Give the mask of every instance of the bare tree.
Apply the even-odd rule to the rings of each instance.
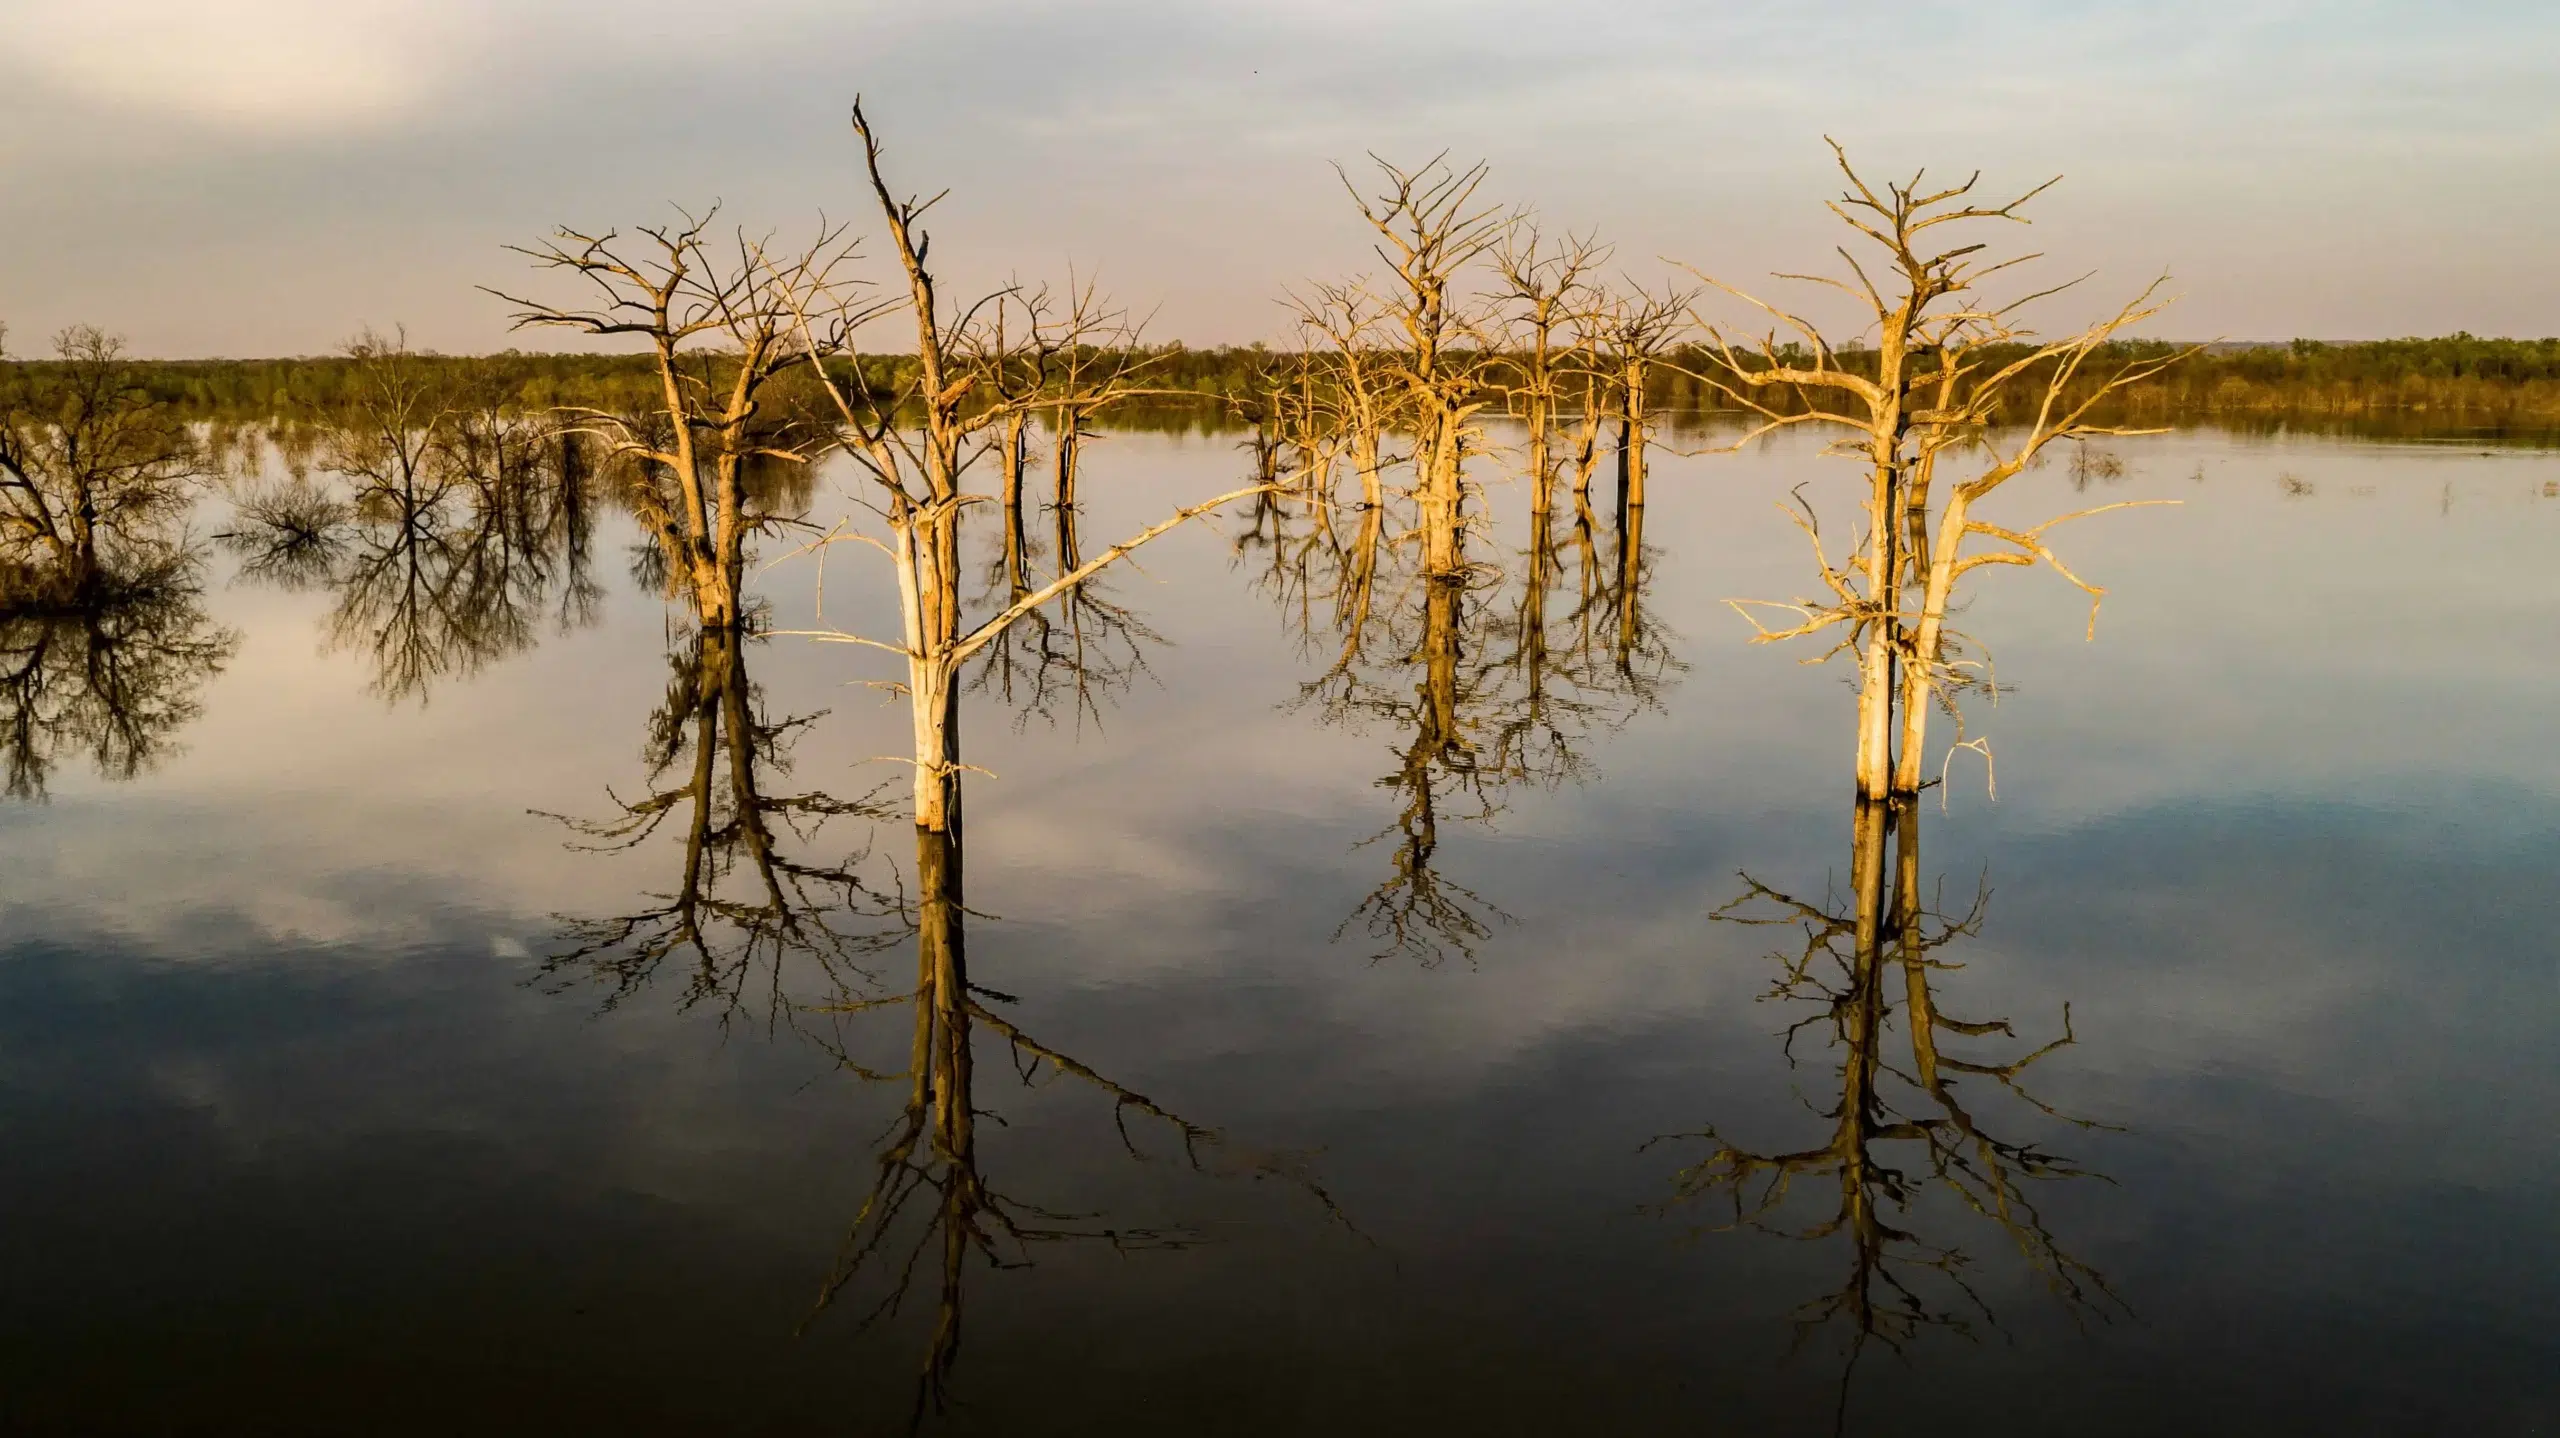
[[[348,403],[319,423],[316,445],[319,467],[348,479],[358,511],[383,515],[405,530],[425,529],[465,476],[454,428],[466,402],[453,378],[453,371],[430,353],[410,349],[403,328],[386,337],[368,328],[341,347],[351,369]]]
[[[913,805],[920,882],[949,882],[955,903],[924,908],[928,922],[959,921],[955,838],[960,818],[962,665],[1026,616],[1088,581],[1135,549],[1192,518],[1264,488],[1252,485],[1187,508],[1077,564],[1061,556],[1058,576],[974,623],[963,613],[962,518],[966,507],[987,501],[963,490],[965,473],[1025,403],[1081,408],[1125,385],[1125,372],[1110,369],[1093,389],[1052,385],[1027,398],[1004,399],[988,368],[1011,360],[987,338],[996,313],[1010,307],[1030,347],[1069,353],[1090,342],[1093,326],[1117,322],[1098,307],[1071,306],[1062,319],[1022,305],[1018,288],[1002,289],[964,306],[945,309],[929,262],[930,240],[921,223],[934,199],[898,198],[886,178],[879,135],[857,101],[851,117],[870,183],[905,284],[903,297],[884,301],[836,287],[826,272],[805,265],[769,271],[792,312],[801,351],[841,418],[837,441],[867,479],[867,504],[886,525],[887,537],[840,531],[819,544],[863,542],[887,552],[896,578],[902,633],[893,641],[822,628],[811,637],[880,649],[901,657],[913,728]],[[891,394],[874,394],[844,382],[827,360],[852,355],[865,325],[904,311],[913,320],[913,376]]]
[[[1601,359],[1612,371],[1613,386],[1619,400],[1617,462],[1617,512],[1622,538],[1634,520],[1638,528],[1645,501],[1646,460],[1651,438],[1651,418],[1648,391],[1652,373],[1685,328],[1694,293],[1675,289],[1657,295],[1639,287],[1611,296],[1595,320],[1606,349]]]
[[[1491,362],[1483,319],[1459,287],[1463,272],[1500,242],[1507,224],[1497,208],[1475,203],[1487,167],[1480,163],[1458,172],[1439,159],[1409,171],[1372,156],[1384,182],[1377,196],[1363,195],[1345,172],[1341,180],[1377,237],[1373,248],[1388,270],[1379,298],[1382,322],[1393,338],[1386,370],[1402,389],[1404,417],[1414,430],[1416,482],[1428,574],[1448,580],[1462,571],[1463,457],[1471,435],[1471,418],[1487,403],[1485,377]]]
[[[1080,563],[1070,516],[1077,506],[1083,443],[1098,436],[1091,423],[1104,411],[1140,393],[1137,378],[1147,363],[1138,334],[1123,311],[1109,304],[1092,279],[1069,278],[1066,303],[1053,315],[1045,291],[1013,295],[1013,304],[1000,303],[992,309],[993,325],[975,332],[965,325],[955,338],[975,349],[990,332],[1000,340],[990,353],[969,356],[971,373],[1000,374],[1017,363],[1016,354],[1002,343],[1005,312],[1018,304],[1027,318],[1021,350],[1031,362],[1049,411],[1054,463],[1054,504],[1061,521],[1059,565],[1071,569]],[[1007,416],[1008,429],[1019,420],[1019,411]]]
[[[2049,445],[2128,431],[2097,424],[2090,415],[2108,395],[2159,373],[2178,353],[2129,360],[2089,382],[2109,339],[2159,311],[2159,280],[2107,317],[2059,340],[2038,340],[2022,312],[2069,284],[1998,301],[1981,292],[1982,282],[2036,256],[1988,261],[1984,245],[1943,238],[1940,226],[2023,221],[2022,207],[2053,182],[1996,205],[1972,200],[1976,180],[1932,190],[1922,176],[1877,190],[1833,146],[1849,190],[1829,207],[1884,259],[1881,285],[1845,246],[1850,279],[1813,278],[1857,303],[1876,335],[1873,351],[1846,356],[1807,319],[1709,280],[1770,316],[1776,326],[1746,348],[1710,325],[1709,383],[1761,420],[1743,442],[1775,429],[1809,424],[1841,433],[1831,451],[1855,457],[1869,473],[1862,525],[1845,558],[1834,561],[1811,509],[1802,518],[1828,597],[1784,605],[1736,601],[1743,613],[1782,609],[1795,619],[1776,628],[1755,619],[1756,643],[1829,633],[1860,663],[1856,791],[1867,802],[1907,801],[1919,791],[1928,708],[1953,702],[1976,666],[1960,657],[1946,621],[1959,578],[1982,566],[2048,564],[2092,597],[2091,628],[2101,590],[2076,576],[2045,543],[2054,526],[2122,505],[2078,511],[2020,530],[1979,519],[1975,506],[2035,463]],[[1974,473],[1936,495],[1940,461],[1971,461]],[[1861,872],[1883,863],[1882,825],[1859,856]]]
[[[798,341],[794,305],[832,292],[852,250],[831,227],[788,258],[741,231],[716,244],[708,234],[717,209],[698,217],[682,212],[682,224],[639,228],[635,239],[563,229],[537,247],[516,247],[542,268],[575,276],[594,292],[595,305],[585,309],[542,303],[492,291],[518,307],[514,326],[561,328],[596,337],[635,337],[648,343],[660,389],[657,411],[637,417],[586,408],[570,412],[574,425],[607,441],[613,456],[635,460],[632,504],[667,556],[670,579],[681,582],[706,624],[736,625],[740,619],[747,536],[778,517],[755,506],[749,479],[758,462],[802,466],[828,441],[824,428],[772,401],[775,379],[824,357]]]
[[[1346,451],[1361,486],[1361,506],[1372,513],[1383,507],[1383,437],[1399,420],[1399,395],[1379,331],[1384,308],[1361,281],[1312,284],[1305,295],[1291,294],[1287,301],[1297,316],[1313,388],[1308,405],[1310,424],[1329,428]]]
[[[1552,509],[1554,467],[1551,450],[1564,375],[1581,359],[1580,332],[1589,325],[1602,298],[1590,278],[1611,252],[1593,236],[1572,236],[1550,245],[1525,216],[1506,228],[1493,260],[1502,284],[1500,299],[1510,306],[1519,382],[1510,391],[1527,430],[1527,454],[1531,480],[1533,520]]]
[[[55,362],[41,370],[25,365],[0,365],[0,568],[0,600],[71,596],[101,574],[117,542],[146,548],[158,542],[155,531],[185,510],[205,461],[185,425],[146,393],[119,340],[92,326],[73,326],[54,337]]]

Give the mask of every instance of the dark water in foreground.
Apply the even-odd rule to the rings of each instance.
[[[1803,649],[1752,648],[1725,597],[1797,597],[1811,566],[1776,502],[1799,480],[1845,483],[1807,448],[1658,464],[1637,640],[1621,662],[1611,595],[1588,605],[1567,511],[1545,616],[1523,622],[1523,490],[1497,481],[1463,629],[1464,745],[1419,759],[1414,586],[1381,578],[1382,641],[1330,681],[1343,639],[1296,567],[1307,528],[1239,549],[1242,515],[1166,539],[1082,616],[1091,672],[1130,683],[1023,718],[1037,655],[969,708],[972,979],[1031,1048],[976,1030],[978,1228],[998,1240],[945,1281],[944,1190],[927,1186],[828,1309],[812,1313],[895,1137],[908,1035],[912,959],[887,921],[833,909],[839,871],[885,892],[908,855],[904,826],[801,805],[773,828],[814,930],[742,951],[762,880],[744,862],[702,916],[712,977],[689,950],[613,975],[546,963],[625,915],[661,932],[680,894],[691,748],[653,774],[651,719],[691,651],[661,603],[628,578],[629,527],[601,522],[585,601],[548,575],[384,592],[373,607],[213,566],[195,640],[229,656],[153,688],[155,762],[119,781],[89,762],[102,723],[56,693],[46,800],[0,807],[0,1431],[95,1433],[899,1432],[938,1362],[950,1405],[927,1426],[983,1433],[1619,1432],[2542,1433],[2560,1426],[2560,902],[2558,461],[2545,454],[2183,435],[2125,443],[2126,474],[2077,496],[2060,467],[2017,484],[2011,514],[2169,496],[2060,533],[2075,569],[2111,589],[2092,645],[2077,594],[2049,574],[1984,573],[1965,619],[2013,689],[1969,715],[1998,758],[1956,753],[1921,852],[1952,923],[1931,983],[1943,1014],[2012,1026],[1945,1042],[1990,1070],[2070,1036],[2016,1074],[1963,1073],[1960,1138],[1829,1153],[1845,1051],[1816,1004],[1762,998],[1806,940],[1743,876],[1819,908],[1848,869],[1851,692]],[[743,655],[768,721],[826,710],[759,779],[780,800],[895,784],[904,725],[855,651],[772,637]],[[1240,467],[1226,441],[1117,435],[1094,451],[1087,552]],[[1736,1232],[1730,1195],[1680,1186],[1718,1146],[1800,1159],[1784,1201]],[[760,574],[778,628],[807,623],[815,571],[803,561]],[[675,817],[622,849],[549,815],[602,824],[669,792]],[[827,578],[830,617],[875,615],[875,575],[842,557]],[[1873,1061],[1912,1067],[1898,1030]]]

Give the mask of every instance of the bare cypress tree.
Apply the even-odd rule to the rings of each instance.
[[[1378,294],[1384,327],[1391,333],[1387,371],[1403,389],[1404,418],[1414,428],[1416,488],[1422,520],[1426,573],[1443,582],[1460,576],[1464,495],[1462,466],[1474,415],[1487,403],[1485,377],[1491,360],[1483,317],[1460,287],[1462,273],[1501,241],[1507,221],[1496,207],[1478,205],[1474,197],[1488,171],[1482,163],[1457,172],[1438,159],[1409,171],[1372,156],[1384,182],[1377,196],[1363,195],[1345,173],[1342,181],[1377,237],[1373,248],[1388,270]]]
[[[633,461],[632,504],[667,556],[669,577],[690,595],[707,625],[740,623],[747,536],[776,517],[757,508],[748,479],[758,462],[802,466],[825,444],[824,430],[771,405],[770,382],[813,359],[796,338],[791,297],[800,290],[827,290],[852,253],[838,229],[825,229],[797,255],[786,258],[740,231],[715,244],[708,234],[716,209],[677,225],[639,228],[637,241],[564,229],[537,247],[516,247],[543,269],[575,275],[595,291],[595,307],[580,310],[491,292],[519,307],[513,326],[561,328],[596,337],[637,337],[649,346],[659,390],[655,412],[637,417],[589,408],[569,412],[577,428],[605,439],[613,456]]]
[[[1516,352],[1517,383],[1508,387],[1525,426],[1533,522],[1542,526],[1553,502],[1554,467],[1552,445],[1563,380],[1577,358],[1579,333],[1590,323],[1602,298],[1590,278],[1611,252],[1593,236],[1568,236],[1553,245],[1545,242],[1534,224],[1524,219],[1506,228],[1493,260],[1502,285],[1500,299],[1510,307],[1511,343]]]
[[[1709,383],[1761,421],[1742,442],[1776,429],[1808,424],[1841,434],[1831,452],[1855,456],[1867,472],[1862,528],[1845,559],[1833,560],[1810,509],[1799,521],[1812,543],[1827,597],[1782,604],[1736,600],[1743,613],[1782,609],[1797,620],[1774,629],[1754,618],[1756,643],[1828,634],[1860,664],[1855,781],[1863,804],[1910,804],[1919,792],[1929,707],[1953,703],[1973,677],[1946,622],[1961,576],[1988,565],[2048,565],[2090,595],[2092,634],[2101,589],[2079,578],[2053,554],[2044,537],[2059,524],[2126,505],[2099,505],[2016,530],[1978,518],[1975,506],[2034,464],[2051,444],[2133,432],[2091,418],[2106,397],[2161,372],[2181,354],[2111,360],[2108,341],[2162,309],[2157,280],[2111,314],[2058,340],[2037,337],[2023,312],[2069,284],[2001,300],[1981,292],[1983,282],[2037,256],[1990,261],[1981,242],[1959,244],[1938,232],[1943,225],[2025,222],[2021,208],[2053,182],[1996,205],[1972,200],[1976,180],[1932,190],[1923,176],[1878,190],[1861,178],[1834,144],[1849,189],[1829,206],[1882,260],[1882,284],[1844,247],[1850,278],[1804,277],[1850,297],[1867,315],[1875,347],[1849,360],[1811,321],[1710,279],[1714,285],[1760,309],[1775,325],[1755,342],[1741,345],[1710,325]],[[1861,824],[1856,889],[1867,894],[1885,859],[1886,823]],[[1971,463],[1973,473],[1939,490],[1940,463]],[[1862,945],[1883,916],[1870,912]]]
[[[772,271],[800,336],[799,356],[811,365],[842,422],[835,440],[868,480],[865,489],[887,530],[886,538],[842,532],[820,543],[864,542],[887,552],[895,574],[903,632],[893,641],[820,628],[811,637],[881,649],[903,660],[913,731],[913,809],[925,921],[951,926],[926,942],[955,951],[960,944],[961,667],[975,654],[1029,615],[1181,523],[1267,486],[1248,486],[1185,508],[1079,564],[1060,560],[1060,574],[974,622],[963,613],[962,515],[981,498],[962,489],[966,473],[1008,429],[1011,416],[1026,404],[1085,413],[1127,388],[1126,369],[1082,370],[1027,397],[1005,399],[989,369],[1018,361],[1022,346],[1062,355],[1093,347],[1098,334],[1117,333],[1117,315],[1082,300],[1056,315],[1023,305],[1019,289],[1002,289],[963,306],[947,307],[939,296],[922,219],[936,199],[898,198],[886,177],[879,134],[857,101],[851,120],[904,286],[903,296],[883,301],[838,285],[829,271],[811,265]],[[887,394],[848,383],[832,360],[853,357],[863,327],[904,312],[913,324],[911,377]],[[993,313],[1010,305],[1020,339],[1008,350],[992,343]]]
[[[1391,361],[1378,330],[1384,307],[1361,281],[1312,284],[1305,295],[1292,293],[1287,301],[1297,316],[1317,394],[1338,445],[1346,451],[1361,488],[1360,506],[1373,513],[1383,507],[1384,436],[1398,422],[1400,393],[1388,368]]]

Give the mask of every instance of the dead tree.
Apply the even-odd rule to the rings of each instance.
[[[1481,163],[1457,172],[1438,159],[1410,171],[1376,159],[1384,183],[1375,197],[1362,194],[1345,173],[1343,183],[1377,237],[1373,248],[1388,270],[1378,296],[1384,326],[1393,337],[1386,370],[1402,390],[1404,416],[1414,431],[1416,480],[1427,572],[1439,580],[1455,579],[1463,569],[1461,530],[1464,505],[1463,459],[1475,414],[1486,404],[1485,372],[1490,362],[1483,320],[1459,287],[1462,274],[1500,241],[1506,224],[1498,209],[1474,202],[1487,170]]]
[[[1657,295],[1637,287],[1612,297],[1597,317],[1597,326],[1606,348],[1598,358],[1610,368],[1618,401],[1617,512],[1622,538],[1627,532],[1631,516],[1639,520],[1645,503],[1646,459],[1651,440],[1651,417],[1648,390],[1653,371],[1687,325],[1689,307],[1695,297],[1691,292],[1672,290]]]
[[[1045,292],[1017,299],[1029,318],[1022,348],[1034,365],[1049,416],[1054,450],[1054,505],[1062,517],[1080,504],[1077,494],[1083,444],[1095,435],[1091,422],[1101,413],[1138,393],[1137,379],[1146,363],[1138,333],[1121,310],[1109,305],[1092,280],[1070,278],[1066,301],[1057,314],[1050,314]],[[1060,564],[1069,569],[1081,562],[1073,547],[1073,526],[1062,519]],[[1000,355],[968,367],[977,373],[1005,370],[1009,357]],[[1006,304],[997,305],[994,314],[999,336]]]
[[[400,528],[414,532],[432,528],[438,511],[465,479],[453,427],[466,401],[451,380],[451,371],[432,354],[410,349],[403,329],[386,337],[368,329],[342,346],[352,377],[347,404],[317,423],[317,466],[348,481],[357,512],[386,517]]]
[[[1005,413],[996,452],[1000,474],[1000,505],[1006,533],[999,565],[1010,600],[1029,592],[1032,543],[1025,517],[1025,484],[1030,462],[1030,423],[1034,404],[1050,382],[1054,338],[1036,323],[1020,327],[1013,326],[1013,305],[997,306],[991,324],[979,339],[983,351],[969,358],[987,376],[991,394]],[[1050,300],[1045,289],[1020,293],[1020,307],[1034,317],[1046,313]]]
[[[748,479],[757,462],[802,466],[826,443],[823,427],[771,405],[773,380],[816,359],[795,331],[793,297],[830,291],[853,250],[830,228],[792,257],[740,232],[717,243],[708,234],[716,209],[698,217],[680,211],[683,224],[640,228],[634,240],[563,229],[537,247],[515,247],[543,269],[571,274],[591,287],[597,303],[586,309],[540,303],[492,291],[518,307],[514,327],[554,327],[593,336],[638,338],[649,346],[659,390],[656,411],[640,418],[584,408],[568,412],[573,427],[604,439],[615,457],[633,460],[632,505],[667,557],[670,580],[683,586],[706,624],[739,624],[747,537],[777,517],[758,509]]]
[[[1286,301],[1295,312],[1329,424],[1348,456],[1361,487],[1360,506],[1373,514],[1383,507],[1384,435],[1400,421],[1400,392],[1387,369],[1390,362],[1379,332],[1383,306],[1361,281],[1311,284],[1306,295],[1291,294]]]
[[[2159,280],[2110,315],[2060,340],[2040,340],[2022,312],[2068,284],[2001,300],[1982,293],[1981,283],[2035,256],[1991,262],[1982,243],[1956,243],[1936,232],[1940,226],[2025,221],[2021,208],[2053,181],[1998,205],[1972,201],[1975,182],[1926,190],[1923,176],[1878,190],[1861,178],[1834,145],[1849,190],[1829,208],[1884,259],[1881,285],[1845,247],[1850,277],[1812,280],[1850,297],[1868,315],[1875,346],[1851,362],[1810,321],[1714,281],[1708,282],[1760,309],[1776,326],[1746,347],[1709,325],[1708,383],[1761,421],[1743,441],[1795,424],[1826,427],[1843,435],[1829,451],[1854,457],[1868,472],[1861,527],[1844,558],[1834,561],[1811,509],[1800,518],[1829,596],[1786,605],[1736,600],[1746,617],[1775,608],[1795,617],[1776,628],[1753,617],[1756,643],[1828,633],[1860,663],[1855,785],[1866,803],[1909,802],[1919,792],[1928,708],[1953,702],[1979,665],[1960,657],[1946,621],[1959,578],[1983,565],[2046,563],[2090,595],[2092,632],[2100,589],[2083,581],[2054,555],[2044,538],[2055,526],[2123,504],[2078,511],[2020,530],[1977,518],[1976,505],[2033,464],[2050,444],[2130,431],[2097,424],[2090,416],[2105,397],[2162,371],[2178,354],[2134,359],[2088,380],[2111,338],[2159,311]],[[1882,826],[1874,827],[1874,846],[1859,853],[1860,872],[1883,863]],[[1973,470],[1937,494],[1940,461]]]
[[[1522,218],[1506,229],[1493,261],[1502,286],[1499,297],[1509,308],[1518,379],[1509,392],[1526,428],[1533,522],[1542,524],[1553,503],[1554,464],[1551,452],[1563,378],[1578,347],[1575,334],[1591,317],[1598,296],[1589,277],[1611,254],[1594,236],[1567,236],[1561,243],[1547,245],[1534,224]]]
[[[1559,390],[1575,393],[1572,427],[1567,438],[1573,470],[1571,489],[1578,523],[1586,527],[1597,525],[1589,500],[1590,487],[1604,451],[1602,437],[1609,418],[1624,407],[1615,394],[1621,371],[1604,359],[1606,307],[1592,304],[1572,315],[1573,335],[1559,363]]]
[[[857,101],[851,120],[905,290],[889,301],[849,292],[812,266],[773,271],[796,324],[801,350],[842,421],[835,439],[865,477],[866,503],[885,525],[886,537],[841,530],[818,544],[867,543],[888,553],[899,594],[902,632],[894,641],[819,628],[810,637],[879,649],[901,658],[913,729],[913,806],[920,884],[949,884],[952,904],[925,907],[927,922],[960,923],[955,837],[960,823],[962,665],[1022,619],[1183,522],[1264,488],[1253,485],[1183,509],[1079,564],[1060,563],[1061,574],[980,620],[963,615],[962,520],[966,509],[987,499],[963,490],[965,474],[1022,403],[1084,407],[1094,392],[1051,387],[1032,401],[1000,399],[986,373],[983,334],[997,308],[1014,305],[1016,320],[1037,330],[1043,318],[1018,306],[1018,290],[1000,290],[965,306],[946,308],[939,297],[922,220],[934,200],[897,197],[886,178],[879,135]],[[864,326],[902,312],[911,319],[914,359],[909,378],[891,394],[874,394],[847,383],[828,360],[853,356]],[[1062,334],[1053,322],[1045,342],[1066,353],[1089,339],[1071,327],[1098,321],[1098,311],[1071,309]]]

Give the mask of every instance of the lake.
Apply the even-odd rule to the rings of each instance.
[[[640,531],[601,507],[577,554],[352,553],[324,569],[259,563],[220,495],[199,505],[203,594],[103,639],[15,635],[10,663],[57,643],[45,688],[11,690],[15,797],[0,816],[0,1427],[27,1432],[1376,1432],[2544,1432],[2560,1421],[2560,744],[2560,455],[2532,448],[2188,431],[2116,442],[2113,466],[2048,465],[1998,496],[2015,519],[2145,499],[2054,532],[2102,610],[2047,570],[1978,573],[1960,625],[1996,668],[1920,817],[1935,929],[1924,967],[1952,1082],[1920,1084],[1910,1035],[1840,1024],[1822,945],[1850,864],[1852,671],[1806,644],[1758,645],[1728,598],[1796,600],[1816,583],[1790,490],[1845,524],[1854,472],[1804,442],[1656,457],[1631,616],[1601,482],[1587,546],[1565,502],[1535,587],[1524,486],[1481,464],[1475,579],[1443,623],[1393,548],[1371,587],[1372,638],[1346,653],[1338,558],[1360,515],[1235,509],[1174,532],[999,654],[967,701],[972,1150],[963,1161],[915,1143],[909,826],[893,810],[910,744],[880,656],[780,631],[891,623],[883,566],[851,545],[817,562],[770,538],[753,577],[768,633],[720,657],[719,703],[685,697],[709,660],[635,558]],[[1079,533],[1087,553],[1249,472],[1235,435],[1126,432],[1089,445]],[[1882,1084],[1890,1111],[1844,1143],[1843,1082]],[[811,502],[832,523],[847,476],[826,472]]]

